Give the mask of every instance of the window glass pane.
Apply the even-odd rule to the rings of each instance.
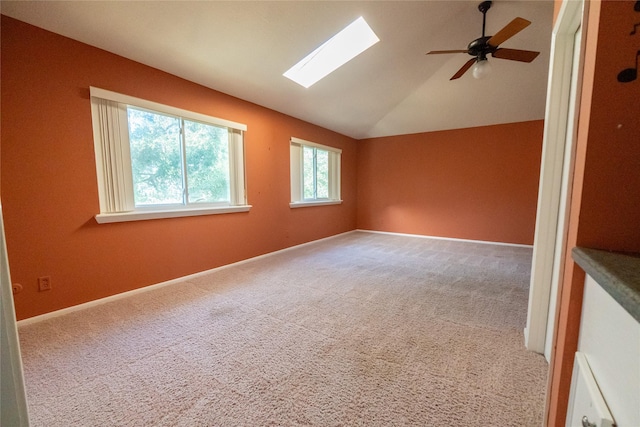
[[[135,205],[173,204],[183,202],[183,187],[180,132],[180,119],[129,107],[128,112],[128,120],[132,169]]]
[[[329,152],[321,149],[316,149],[316,198],[329,198]]]
[[[314,159],[315,149],[307,146],[303,146],[303,199],[311,199],[315,198],[314,183]]]
[[[188,203],[209,203],[230,201],[229,166],[229,155],[228,132],[225,128],[185,120],[185,137],[188,195]]]

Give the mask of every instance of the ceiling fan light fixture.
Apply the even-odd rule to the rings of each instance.
[[[482,79],[487,77],[491,73],[491,69],[492,69],[491,65],[486,58],[478,59],[474,65],[472,69],[472,73],[474,78],[478,79]]]

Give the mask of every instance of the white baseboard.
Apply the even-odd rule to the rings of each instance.
[[[221,266],[204,271],[173,279],[163,282],[146,286],[84,303],[40,315],[18,321],[17,323],[18,327],[35,323],[77,311],[82,310],[138,294],[203,276],[210,273],[234,266],[268,257],[288,251],[326,240],[332,239],[337,237],[356,232],[357,230],[350,231],[304,243],[279,250]]]
[[[497,245],[514,247],[533,248],[533,245],[517,244],[513,243],[497,242],[491,241],[475,240],[455,238],[444,237],[424,235],[412,234],[379,231],[360,229],[355,230],[355,231],[371,233],[392,235],[401,236],[421,238],[441,240],[461,242],[475,243],[493,245]]]

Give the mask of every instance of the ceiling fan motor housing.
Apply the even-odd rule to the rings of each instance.
[[[468,46],[468,51],[469,55],[477,57],[484,58],[489,54],[495,52],[497,48],[487,43],[491,36],[485,36],[472,41]]]

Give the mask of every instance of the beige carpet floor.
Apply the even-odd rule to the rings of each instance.
[[[32,426],[405,426],[539,426],[542,422],[547,366],[543,356],[526,351],[523,344],[532,249],[358,232],[354,232],[219,270],[200,277],[19,328]]]

